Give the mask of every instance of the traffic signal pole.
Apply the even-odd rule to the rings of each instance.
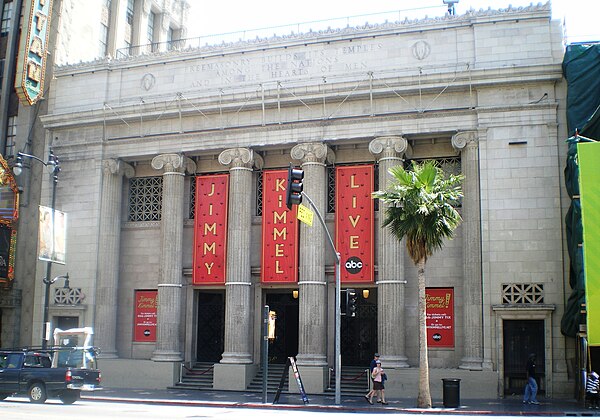
[[[301,192],[301,196],[306,198],[315,212],[321,224],[327,235],[328,240],[335,257],[335,370],[335,405],[341,405],[341,258],[340,254],[336,249],[334,243],[322,216],[312,200],[306,193]]]

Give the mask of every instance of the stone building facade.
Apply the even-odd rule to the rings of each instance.
[[[336,232],[337,170],[346,167],[372,167],[376,189],[386,185],[388,168],[434,158],[447,170],[464,174],[463,222],[453,240],[427,262],[427,287],[448,291],[453,303],[450,312],[452,344],[429,349],[434,398],[447,374],[463,379],[463,395],[492,397],[519,389],[522,379],[522,351],[534,349],[539,354],[542,390],[549,396],[570,395],[569,344],[559,331],[566,286],[562,237],[563,191],[564,86],[561,73],[562,43],[559,23],[552,21],[548,4],[516,9],[475,11],[462,15],[308,33],[116,60],[102,60],[57,68],[52,83],[48,114],[42,117],[49,145],[61,159],[61,180],[57,194],[57,208],[68,213],[67,269],[85,297],[85,305],[51,305],[52,317],[75,316],[81,326],[94,326],[96,346],[102,347],[106,384],[164,386],[175,383],[182,365],[203,362],[214,366],[214,389],[246,389],[259,367],[263,305],[278,307],[278,338],[270,356],[273,363],[295,355],[308,393],[325,391],[334,356],[334,260],[320,226],[299,225],[297,282],[263,282],[265,184],[269,171],[285,170],[291,162],[304,169],[304,189],[324,216],[330,232]],[[345,318],[342,327],[342,365],[367,365],[374,351],[380,352],[390,380],[386,387],[390,397],[416,393],[418,356],[416,271],[404,249],[379,223],[383,205],[376,203],[373,225],[374,277],[351,283],[360,292],[357,319]],[[219,284],[196,284],[194,251],[199,229],[195,222],[197,176],[227,174],[226,274]],[[147,292],[156,300],[156,329],[138,329],[140,296]]]

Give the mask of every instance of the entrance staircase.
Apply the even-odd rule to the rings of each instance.
[[[184,368],[181,379],[173,386],[168,389],[205,390],[213,390],[213,362],[197,362],[190,368]],[[368,393],[367,373],[368,369],[360,367],[342,366],[341,389],[341,395],[346,396],[355,396],[359,397]],[[268,370],[267,387],[268,393],[275,393],[280,383],[285,365],[281,364],[270,364]],[[261,367],[258,371],[250,384],[246,389],[250,392],[262,393],[263,372]],[[331,369],[330,384],[323,394],[327,395],[335,395],[335,374]],[[292,385],[291,391],[288,390],[289,375],[283,387],[282,393],[290,392],[294,393],[298,392],[296,386]],[[300,376],[303,372],[300,368]]]
[[[184,367],[182,373],[181,380],[168,389],[204,390],[213,390],[213,374],[214,370],[213,367],[215,363],[211,362],[197,362],[190,368]]]

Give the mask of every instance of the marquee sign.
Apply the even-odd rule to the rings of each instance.
[[[152,342],[156,341],[157,312],[158,300],[158,291],[154,290],[135,290],[135,309],[134,314],[135,318],[134,323],[134,342]]]
[[[373,223],[374,207],[371,195],[374,188],[374,165],[336,167],[336,247],[341,257],[341,281],[349,283],[356,282],[374,282],[374,230]]]
[[[298,281],[298,222],[295,216],[296,208],[291,211],[287,209],[286,202],[287,176],[287,170],[263,171],[263,229],[262,233],[263,239],[261,281],[267,283],[292,283]]]
[[[50,28],[51,15],[53,0],[25,0],[23,10],[25,11],[23,25],[16,69],[15,88],[20,101],[25,105],[31,105],[38,101],[43,94],[44,77],[47,59],[48,45],[48,40]]]
[[[441,347],[450,348],[454,347],[454,292],[453,288],[426,288],[426,316],[427,342],[429,347]]]
[[[194,236],[195,240],[194,248],[193,277],[193,284],[224,284],[226,277],[226,257],[228,198],[228,191],[229,175],[225,174],[218,175],[196,176],[196,192]]]

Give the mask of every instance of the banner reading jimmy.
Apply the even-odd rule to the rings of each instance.
[[[39,211],[38,259],[48,261],[60,264],[66,264],[66,213],[48,207],[40,206]]]

